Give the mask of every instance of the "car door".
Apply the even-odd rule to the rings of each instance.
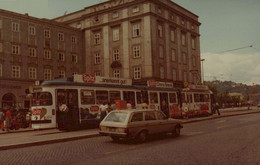
[[[156,119],[155,112],[153,111],[146,111],[148,112],[144,112],[145,116],[145,120],[144,125],[147,130],[148,130],[149,134],[153,134],[162,132],[161,128],[160,127],[160,121]]]
[[[161,133],[162,132],[169,132],[173,126],[172,125],[169,121],[165,114],[164,113],[160,111],[156,111],[155,113],[156,113],[157,120],[159,121],[159,125]]]
[[[128,125],[129,133],[130,133],[132,137],[136,137],[140,131],[144,129],[144,124],[143,126],[144,120],[143,112],[134,112],[130,118],[129,124]]]

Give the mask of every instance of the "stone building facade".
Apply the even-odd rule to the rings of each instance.
[[[80,29],[84,31],[86,63],[86,72],[107,77],[131,78],[137,81],[141,81],[149,79],[153,79],[167,81],[172,81],[183,84],[183,82],[195,83],[196,84],[201,82],[200,38],[198,16],[176,4],[170,0],[111,0],[93,6],[87,7],[82,10],[63,16],[54,19],[55,21],[62,22],[70,26]]]
[[[84,57],[82,53],[83,49],[83,42],[82,31],[72,27],[66,26],[51,20],[34,18],[26,14],[23,15],[4,10],[0,10],[0,108],[6,105],[14,106],[17,108],[25,108],[29,106],[29,99],[26,98],[25,90],[34,84],[35,80],[50,80],[59,77],[71,77],[73,73],[82,73],[84,67],[83,65]]]

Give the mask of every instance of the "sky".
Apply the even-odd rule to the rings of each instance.
[[[232,81],[249,85],[260,84],[260,0],[171,0],[174,2],[199,16],[199,22],[201,23],[200,32],[201,59],[206,59],[203,63],[204,79],[207,80],[211,80]],[[0,8],[3,9],[23,14],[27,13],[31,16],[39,18],[53,18],[82,9],[88,6],[96,4],[106,0],[0,0]]]

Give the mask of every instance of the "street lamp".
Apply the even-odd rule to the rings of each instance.
[[[203,62],[206,60],[204,59],[199,60],[201,61],[201,71],[202,75],[201,73],[202,84],[204,84],[204,73]]]

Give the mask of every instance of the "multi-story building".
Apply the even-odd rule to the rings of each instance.
[[[170,0],[112,0],[92,6],[87,7],[82,10],[63,16],[54,19],[55,21],[62,22],[70,26],[84,30],[85,48],[86,72],[107,77],[115,77],[130,78],[141,81],[149,79],[163,80],[166,81],[197,83],[201,81],[200,44],[200,40],[198,16],[178,5]]]
[[[83,45],[82,31],[72,27],[66,26],[51,20],[34,18],[26,14],[23,15],[4,10],[0,10],[0,108],[5,106],[7,104],[21,108],[27,107],[29,105],[29,101],[26,97],[25,90],[34,84],[34,80],[50,80],[54,78],[71,76],[75,73],[83,73],[83,66],[84,56],[82,55]]]

